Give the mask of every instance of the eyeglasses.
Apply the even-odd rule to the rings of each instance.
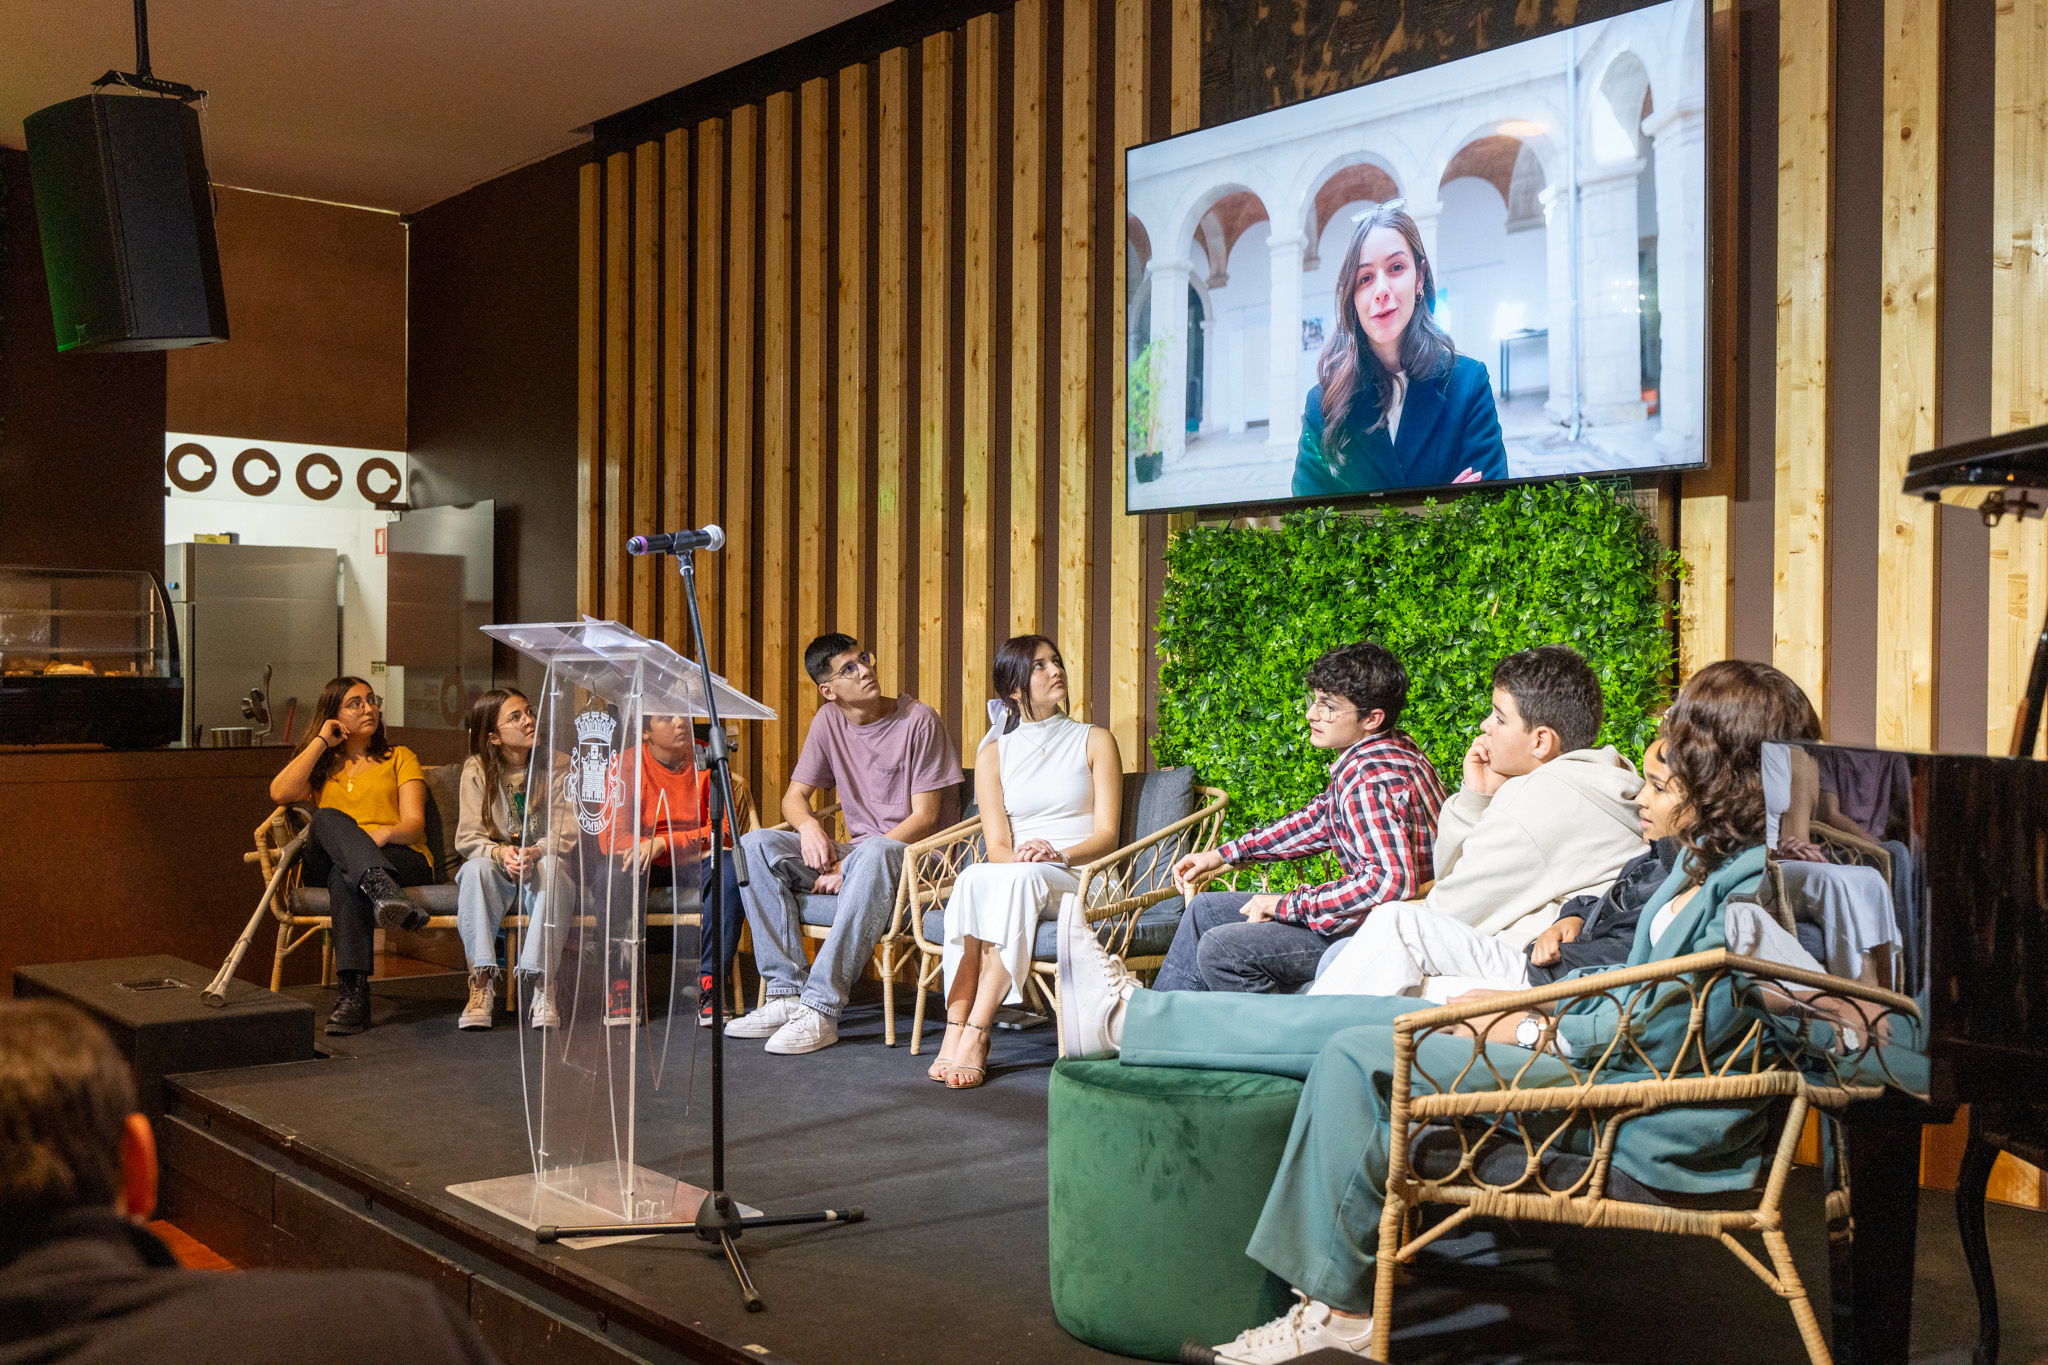
[[[359,713],[364,711],[381,709],[383,698],[375,693],[371,693],[366,696],[352,697],[342,703],[339,709],[341,713]]]
[[[853,680],[862,670],[872,670],[875,663],[875,657],[872,652],[864,651],[828,676],[827,681]]]
[[[1334,701],[1310,693],[1304,700],[1308,717],[1312,719],[1334,719],[1346,713],[1346,708],[1342,708]],[[1350,714],[1357,714],[1357,707],[1349,707]]]

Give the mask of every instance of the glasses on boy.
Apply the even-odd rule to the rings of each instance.
[[[1311,693],[1304,698],[1308,718],[1331,720],[1336,719],[1346,714],[1357,714],[1357,708],[1353,706],[1343,706],[1340,699],[1334,699],[1318,694]]]
[[[857,677],[860,672],[873,669],[875,662],[875,655],[869,651],[863,651],[843,666],[829,675],[826,681],[849,681]]]

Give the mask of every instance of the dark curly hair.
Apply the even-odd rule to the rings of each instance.
[[[1375,710],[1384,711],[1383,732],[1396,728],[1407,697],[1409,680],[1404,667],[1393,653],[1376,642],[1362,641],[1337,647],[1320,656],[1306,674],[1307,687],[1347,699],[1357,708],[1361,720]]]
[[[1575,650],[1564,644],[1546,644],[1512,654],[1496,663],[1491,677],[1492,687],[1507,691],[1513,698],[1525,728],[1548,727],[1558,736],[1563,753],[1588,748],[1596,744],[1604,715],[1604,696],[1596,673]]]
[[[1695,885],[1730,858],[1765,840],[1765,803],[1761,771],[1761,748],[1766,742],[1820,739],[1820,723],[1811,702],[1795,681],[1769,664],[1726,659],[1703,667],[1686,682],[1662,721],[1663,760],[1682,789],[1686,826],[1679,836],[1687,855],[1685,862],[1688,877]]]

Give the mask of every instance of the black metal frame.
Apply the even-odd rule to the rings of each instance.
[[[685,590],[698,667],[703,683],[714,777],[709,798],[710,861],[704,894],[704,920],[711,937],[715,975],[712,988],[711,1073],[711,1185],[692,1220],[571,1227],[547,1225],[536,1229],[536,1241],[547,1245],[568,1238],[693,1234],[703,1241],[717,1243],[732,1269],[748,1312],[760,1312],[765,1307],[735,1243],[746,1228],[865,1221],[861,1207],[781,1215],[742,1215],[725,1188],[724,1066],[723,1062],[725,967],[721,825],[732,834],[737,886],[748,885],[747,864],[730,816],[734,808],[729,745],[718,713],[695,582],[693,551],[675,553]]]

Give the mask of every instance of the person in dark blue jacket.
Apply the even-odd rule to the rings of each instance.
[[[1397,199],[1360,214],[1338,273],[1336,307],[1339,320],[1318,362],[1318,384],[1308,395],[1292,485],[1296,497],[1327,497],[1508,478],[1505,448],[1486,366],[1461,354],[1434,318],[1435,282],[1417,225]]]

